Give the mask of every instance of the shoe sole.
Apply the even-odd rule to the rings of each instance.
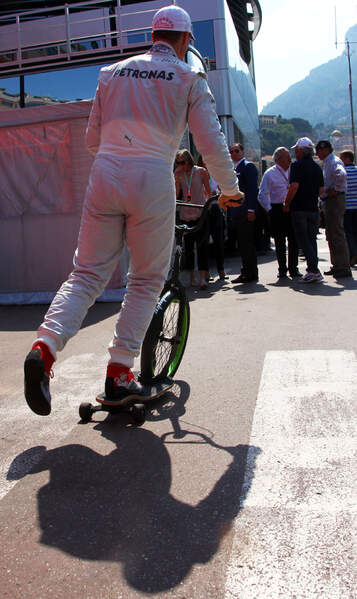
[[[240,280],[234,279],[236,280],[231,280],[231,283],[234,284],[245,284],[254,282],[258,282],[260,280],[258,279],[253,278],[253,279],[244,280]]]
[[[113,398],[107,397],[105,393],[100,393],[95,400],[104,405],[111,406],[127,406],[136,402],[142,404],[147,403],[163,395],[173,387],[174,381],[167,377],[164,380],[143,385],[141,392],[134,392],[121,398]]]
[[[305,280],[301,279],[300,282],[304,284],[316,283],[323,282],[323,278],[319,279],[317,279]]]
[[[51,411],[51,405],[46,397],[43,387],[43,379],[45,374],[43,361],[31,351],[26,358],[24,366],[25,382],[25,398],[28,405],[32,411],[38,415],[49,415]]]
[[[136,400],[137,400],[143,403],[149,400],[141,393],[133,393],[129,395],[123,395],[123,397],[113,399],[107,398],[105,394],[101,394],[96,397],[96,401],[104,405],[108,405],[117,406],[126,405],[127,403],[131,403]]]

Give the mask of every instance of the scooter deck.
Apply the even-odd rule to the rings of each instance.
[[[159,397],[171,389],[174,384],[173,380],[167,377],[161,381],[154,382],[150,384],[143,384],[143,393],[140,394],[136,393],[121,399],[112,399],[107,397],[105,393],[102,393],[96,396],[96,401],[104,406],[123,407],[129,407],[135,404],[144,404]]]

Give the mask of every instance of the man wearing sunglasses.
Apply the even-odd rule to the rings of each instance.
[[[175,4],[159,9],[154,16],[152,26],[153,47],[145,54],[137,55],[101,69],[87,131],[87,147],[95,156],[84,203],[77,249],[74,258],[74,269],[55,297],[38,331],[38,336],[25,361],[25,397],[30,408],[37,414],[46,415],[51,411],[49,379],[55,356],[77,332],[89,308],[103,291],[109,281],[121,255],[125,236],[131,259],[126,294],[109,348],[109,358],[105,383],[105,394],[114,404],[129,395],[139,395],[143,390],[131,371],[168,272],[173,239],[175,212],[175,192],[173,165],[180,141],[188,124],[198,149],[203,156],[209,171],[222,190],[221,203],[225,207],[242,198],[224,136],[221,130],[206,75],[185,63],[184,58],[190,41],[193,37],[191,20],[187,12]]]

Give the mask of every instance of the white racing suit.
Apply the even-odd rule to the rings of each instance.
[[[211,176],[216,180],[225,195],[235,195],[238,191],[237,178],[215,110],[214,100],[208,87],[206,76],[179,60],[171,46],[158,41],[146,54],[133,57],[101,69],[86,136],[87,147],[95,156],[84,203],[77,248],[74,258],[74,269],[57,293],[38,332],[38,337],[49,346],[54,356],[78,330],[89,308],[103,291],[110,279],[119,259],[125,238],[130,254],[130,262],[127,290],[109,349],[110,361],[132,367],[152,316],[157,299],[167,275],[172,248],[175,212],[175,190],[173,174],[173,164],[179,144],[188,123],[198,150],[203,156]]]

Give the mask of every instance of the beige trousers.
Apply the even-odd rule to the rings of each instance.
[[[55,357],[56,352],[62,350],[68,340],[77,333],[89,308],[103,291],[111,277],[120,257],[125,239],[130,255],[127,290],[116,325],[113,338],[109,346],[110,362],[117,362],[132,367],[151,319],[157,299],[160,293],[168,271],[172,247],[175,215],[175,194],[172,170],[167,164],[152,160],[124,160],[105,155],[97,157],[93,165],[84,203],[77,248],[74,258],[74,268],[68,279],[58,291],[38,331],[38,337],[47,343]]]
[[[345,200],[345,193],[337,193],[334,197],[326,199],[324,206],[326,233],[326,237],[329,247],[331,264],[334,271],[350,271],[350,266],[349,251],[345,235],[344,226]]]

